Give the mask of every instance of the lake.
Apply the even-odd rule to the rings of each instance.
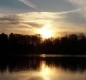
[[[64,57],[60,55],[61,56],[56,56],[56,58],[54,54],[53,56],[49,55],[47,56],[43,54],[44,55],[39,56],[41,55],[34,56],[28,55],[30,56],[22,56],[8,57],[4,57],[0,58],[0,80],[86,80],[86,63],[85,65],[86,58],[83,56],[79,57],[81,56],[75,57],[77,56],[73,57],[75,56],[64,56]]]

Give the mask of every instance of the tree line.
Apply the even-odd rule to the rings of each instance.
[[[51,38],[43,40],[42,39],[40,35],[30,35],[14,34],[12,33],[8,35],[4,33],[1,33],[0,36],[0,55],[20,55],[24,54],[22,55],[27,54],[43,54],[41,53],[50,54],[56,54],[71,55],[82,55],[86,54],[86,36],[83,34],[77,34],[79,35],[74,34],[66,35],[60,38]]]

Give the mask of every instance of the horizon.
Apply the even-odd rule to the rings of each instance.
[[[80,37],[86,37],[86,34],[82,33],[75,33],[62,35],[53,37],[46,37],[46,38],[44,37],[40,34],[31,34],[33,35],[29,34],[25,34],[13,33],[6,34],[7,33],[0,33],[0,35],[6,36],[5,35],[8,37],[12,34],[13,35],[15,35],[20,36],[18,35],[23,36],[31,36],[41,38],[41,40],[46,41],[44,40],[53,39],[60,39],[66,37],[68,38],[70,36],[76,36],[78,39],[80,35]]]

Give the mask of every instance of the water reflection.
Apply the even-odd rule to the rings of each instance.
[[[48,58],[44,57],[46,58],[34,57],[13,57],[9,58],[5,57],[7,58],[0,58],[0,80],[86,80],[86,63],[85,65],[86,58],[80,58],[70,57],[69,58],[67,57],[61,58],[57,57],[59,58],[54,57],[56,58],[50,58],[50,57]]]
[[[39,73],[41,77],[45,80],[51,80],[49,79],[52,74],[50,74],[54,72],[54,70],[52,70],[52,68],[48,66],[47,66],[45,61],[42,61],[41,66],[40,64],[40,69]]]

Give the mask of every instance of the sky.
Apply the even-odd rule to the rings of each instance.
[[[65,34],[76,33],[86,33],[86,4],[86,0],[0,0],[0,33],[4,32],[5,33],[9,34],[10,33],[29,34],[44,34],[39,31],[47,30],[46,32],[52,32],[51,36],[53,37],[56,36],[60,36]],[[45,33],[48,34],[50,34],[49,33]]]

